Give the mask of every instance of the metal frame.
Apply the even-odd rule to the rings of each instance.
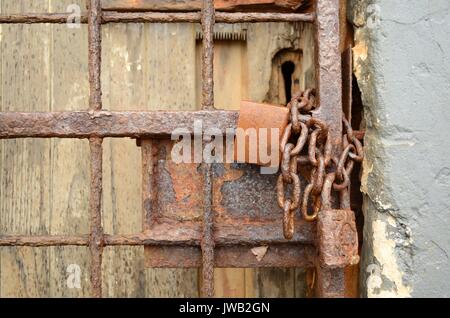
[[[339,50],[339,0],[316,0],[314,13],[235,13],[215,12],[213,0],[204,0],[201,12],[176,13],[172,12],[120,12],[102,11],[100,0],[89,0],[88,12],[81,17],[81,23],[88,23],[89,63],[89,83],[90,87],[89,110],[84,112],[56,112],[38,113],[0,112],[0,138],[48,137],[71,138],[88,138],[90,146],[90,234],[85,236],[0,236],[0,246],[56,246],[69,245],[86,246],[90,247],[92,296],[102,297],[102,255],[104,247],[114,245],[201,246],[202,263],[202,296],[210,297],[214,296],[213,267],[215,263],[238,266],[238,262],[229,259],[221,251],[221,246],[235,246],[262,243],[286,243],[276,235],[264,237],[261,233],[255,235],[257,228],[249,235],[241,234],[249,239],[236,239],[233,228],[213,233],[214,215],[212,205],[212,168],[210,164],[201,164],[204,175],[203,195],[204,199],[203,224],[201,229],[195,229],[196,236],[184,237],[172,235],[170,225],[159,231],[147,231],[133,235],[109,235],[104,233],[101,222],[102,174],[102,142],[104,137],[119,137],[150,138],[154,136],[169,135],[175,127],[191,128],[195,119],[202,119],[206,130],[212,126],[225,130],[236,126],[238,112],[214,110],[213,77],[213,30],[215,22],[231,23],[254,22],[307,22],[316,24],[316,85],[320,106],[312,115],[329,123],[335,154],[340,150],[342,110],[341,57]],[[184,22],[201,23],[203,34],[202,77],[202,111],[186,112],[113,112],[102,111],[101,68],[101,25],[107,23],[128,23],[133,22]],[[300,266],[314,266],[315,249],[311,246],[316,236],[311,226],[307,224],[301,224],[293,241],[309,245],[296,253],[289,252],[290,246],[284,246],[285,253]],[[318,296],[345,296],[344,269],[323,269],[318,266]],[[18,14],[0,16],[0,23],[67,23],[68,14]],[[143,202],[152,190],[148,184],[144,183]],[[151,148],[151,144],[144,143],[142,148]],[[277,230],[265,230],[266,235]],[[268,264],[277,264],[269,259]]]

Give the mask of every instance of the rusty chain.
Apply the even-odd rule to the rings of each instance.
[[[314,89],[309,89],[293,96],[287,106],[290,111],[289,123],[283,133],[280,144],[280,151],[282,155],[281,166],[281,173],[278,178],[277,185],[277,198],[278,204],[283,211],[283,231],[286,239],[292,239],[294,232],[295,211],[299,209],[304,220],[310,222],[315,221],[322,206],[330,206],[330,201],[324,202],[324,197],[329,201],[331,196],[322,196],[323,187],[330,185],[329,174],[333,172],[332,189],[340,193],[341,200],[348,200],[348,189],[350,185],[350,178],[355,162],[362,162],[364,154],[362,144],[354,133],[348,121],[343,114],[343,125],[344,129],[341,154],[337,157],[332,157],[332,146],[327,123],[311,116],[310,112],[316,108]],[[308,183],[302,192],[298,170],[299,166],[308,166],[312,167]],[[290,198],[286,198],[286,190],[290,186]],[[346,201],[345,206],[350,205]]]

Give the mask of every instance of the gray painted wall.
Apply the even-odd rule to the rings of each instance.
[[[362,190],[365,195],[365,207],[364,252],[361,269],[362,296],[377,297],[450,297],[450,58],[450,0],[349,0],[349,18],[355,26],[355,72],[362,91],[367,132],[365,140],[366,157],[362,179]]]

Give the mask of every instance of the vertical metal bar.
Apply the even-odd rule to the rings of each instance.
[[[101,209],[102,193],[102,138],[93,137],[89,139],[91,160],[90,169],[91,176],[90,193],[90,202],[89,206],[90,212],[90,236],[89,243],[91,258],[91,285],[93,297],[102,297],[102,258],[104,243]],[[101,94],[101,0],[89,0],[88,27],[88,42],[89,50],[88,54],[89,64],[89,84],[90,88],[89,109],[92,111],[98,111],[102,109]]]
[[[342,91],[343,95],[342,97],[343,105],[343,111],[347,119],[351,124],[352,120],[352,78],[353,74],[352,65],[352,50],[349,46],[342,54],[342,83],[343,87]]]
[[[94,137],[90,139],[91,162],[90,167],[91,178],[90,189],[90,202],[89,206],[90,212],[90,236],[89,243],[91,258],[91,279],[92,297],[102,297],[102,256],[104,243],[101,211],[102,189],[102,139]]]
[[[102,96],[101,87],[101,13],[101,0],[89,0],[88,4],[89,9],[88,16],[88,30],[89,66],[89,77],[90,93],[89,104],[91,110],[100,110],[102,107],[101,94]]]
[[[213,70],[214,50],[213,37],[215,16],[214,1],[212,0],[203,0],[201,24],[202,23],[203,40],[202,63],[202,109],[210,109],[214,108],[214,85]]]
[[[316,87],[320,106],[318,110],[314,115],[328,123],[330,130],[334,155],[338,154],[341,148],[342,128],[342,78],[340,46],[339,13],[340,0],[317,0],[316,5],[316,20],[315,24],[316,34],[316,53]],[[316,297],[345,297],[345,268],[339,268],[334,269],[322,267],[320,263],[316,265],[317,279]]]
[[[339,0],[317,0],[316,5],[315,37],[316,77],[316,88],[318,100],[320,107],[316,112],[314,116],[327,122],[331,133],[332,142],[335,154],[339,154],[342,135],[342,75],[340,45],[339,18]]]
[[[153,213],[154,207],[154,177],[153,168],[154,164],[153,159],[153,141],[150,139],[142,139],[140,142],[141,149],[142,165],[142,198],[143,220],[143,230],[146,231],[150,229],[151,222],[154,217]]]
[[[203,164],[204,180],[204,205],[203,228],[203,235],[201,244],[202,254],[202,280],[201,297],[214,297],[214,239],[213,234],[214,214],[212,208],[212,165],[207,163]],[[214,4],[214,0],[203,0],[201,21],[202,25],[203,37],[202,66],[202,109],[214,109],[214,87],[213,68],[214,52],[213,35],[215,15]]]
[[[201,243],[202,255],[202,288],[201,293],[202,297],[214,297],[214,244],[213,232],[214,216],[212,206],[212,169],[211,164],[204,164],[204,205],[203,228],[203,235]]]

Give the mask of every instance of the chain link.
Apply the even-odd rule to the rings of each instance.
[[[332,157],[332,147],[330,135],[327,123],[311,116],[310,112],[316,108],[315,92],[312,88],[295,95],[287,106],[290,111],[290,122],[284,131],[281,139],[280,150],[282,154],[281,167],[281,173],[277,182],[277,198],[278,204],[283,211],[283,231],[286,239],[292,239],[294,232],[295,210],[299,209],[304,220],[310,222],[315,221],[321,208],[331,207],[331,189],[340,193],[339,199],[349,201],[349,195],[350,178],[355,162],[362,162],[364,155],[362,143],[356,137],[348,120],[343,116],[343,126],[344,130],[342,144],[342,151],[338,157]],[[300,179],[298,173],[298,166],[312,166],[309,181],[302,194]],[[286,198],[285,190],[289,187],[290,198]],[[349,206],[350,202],[341,202],[341,206]],[[327,193],[323,193],[325,187]]]

